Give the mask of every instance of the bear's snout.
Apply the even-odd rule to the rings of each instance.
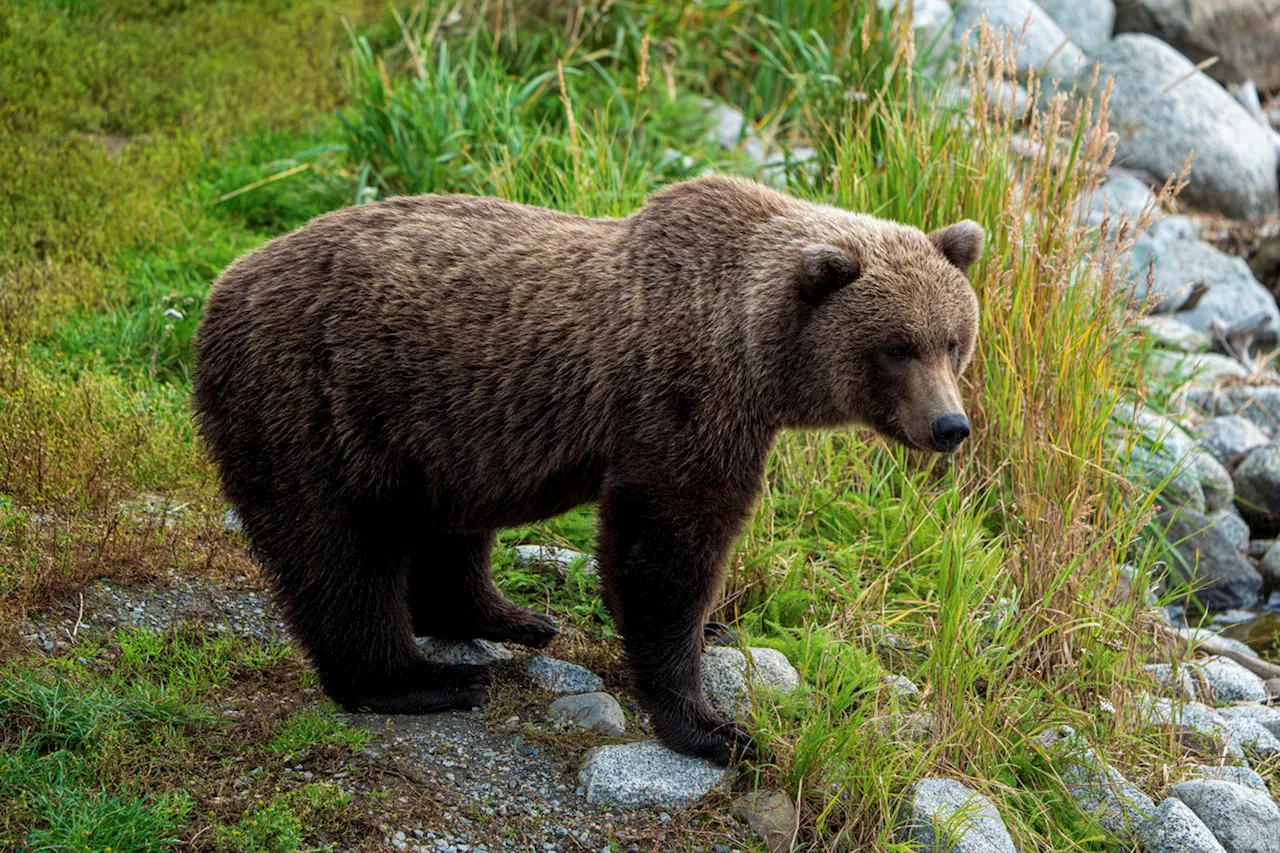
[[[970,435],[970,425],[966,416],[961,412],[946,414],[936,419],[931,426],[933,440],[939,452],[951,453]]]

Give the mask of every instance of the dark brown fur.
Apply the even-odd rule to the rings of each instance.
[[[194,397],[200,428],[296,637],[311,657],[327,692],[343,705],[387,712],[417,712],[479,704],[486,698],[486,670],[428,665],[415,647],[414,634],[546,644],[556,631],[549,619],[509,603],[493,585],[488,557],[497,529],[538,521],[585,502],[599,502],[599,556],[605,599],[623,638],[639,698],[662,739],[678,750],[722,762],[750,745],[747,734],[709,709],[700,687],[700,628],[717,592],[723,562],[757,495],[768,451],[779,429],[865,423],[896,439],[931,447],[929,423],[960,406],[954,378],[973,355],[977,303],[962,271],[978,256],[982,232],[969,222],[927,236],[916,229],[793,200],[753,183],[706,177],[666,189],[630,218],[592,220],[488,198],[443,195],[401,198],[331,213],[235,262],[214,286],[201,328]]]

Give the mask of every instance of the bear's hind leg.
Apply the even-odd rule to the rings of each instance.
[[[293,633],[314,664],[326,693],[349,711],[371,711],[379,713],[421,713],[452,709],[466,709],[486,703],[490,672],[485,666],[445,666],[428,662],[415,643],[407,602],[407,559],[388,530],[359,520],[372,516],[343,514],[314,525],[280,525],[278,538],[263,532],[253,539]]]
[[[484,534],[435,536],[416,545],[409,561],[408,598],[415,635],[457,640],[476,639],[511,642],[534,648],[544,648],[558,632],[554,622],[548,617],[517,605],[504,597],[494,584],[489,558],[497,534],[493,531]]]

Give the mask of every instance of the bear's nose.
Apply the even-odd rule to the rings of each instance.
[[[965,415],[960,413],[954,413],[941,416],[933,422],[931,429],[933,438],[939,449],[943,452],[953,452],[970,433],[970,425]]]

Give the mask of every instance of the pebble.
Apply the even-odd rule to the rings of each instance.
[[[554,701],[550,708],[550,717],[560,725],[574,725],[587,730],[596,730],[613,737],[621,737],[625,732],[625,717],[622,709],[614,697],[604,692],[589,693],[564,696]]]

